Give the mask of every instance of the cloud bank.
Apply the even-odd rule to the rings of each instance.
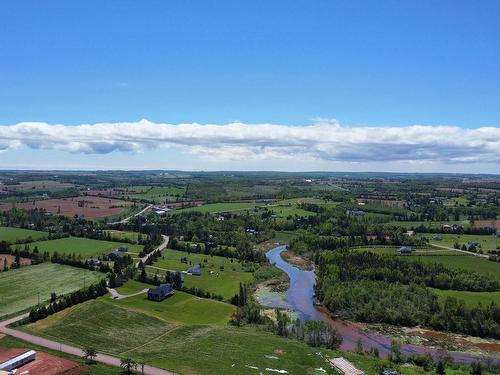
[[[500,127],[486,127],[467,129],[451,126],[427,126],[415,125],[403,127],[346,127],[333,120],[320,120],[313,125],[299,126],[268,124],[254,124],[232,123],[223,125],[209,124],[164,124],[142,120],[138,122],[84,124],[75,126],[35,122],[29,122],[0,126],[0,151],[23,148],[65,151],[70,153],[105,154],[117,151],[124,152],[139,152],[162,147],[179,147],[189,153],[215,160],[308,159],[326,161],[351,162],[371,162],[418,161],[448,163],[500,163]]]

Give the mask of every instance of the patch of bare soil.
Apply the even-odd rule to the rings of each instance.
[[[284,259],[288,262],[294,265],[298,268],[302,270],[310,271],[314,270],[314,264],[309,260],[301,256],[290,250],[287,250],[281,253],[281,254],[283,258]]]

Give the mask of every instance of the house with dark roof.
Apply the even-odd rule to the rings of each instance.
[[[198,263],[187,270],[187,273],[193,275],[197,276],[201,276],[201,267]]]
[[[116,249],[111,252],[107,254],[108,258],[111,260],[115,260],[121,256],[122,252],[121,252],[117,249]]]
[[[411,247],[407,246],[403,246],[401,247],[400,247],[398,251],[399,251],[400,254],[411,254],[413,250]]]
[[[160,302],[169,296],[174,294],[173,286],[169,283],[165,283],[167,284],[162,284],[157,288],[150,288],[148,291],[148,300]]]
[[[123,253],[124,252],[128,252],[128,246],[121,246],[117,249],[118,251]]]

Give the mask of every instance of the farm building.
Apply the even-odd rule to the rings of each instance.
[[[411,247],[407,246],[403,246],[401,247],[400,247],[398,251],[399,251],[400,254],[411,254],[413,250]]]
[[[197,276],[201,276],[201,267],[198,263],[187,270],[187,273],[193,275]]]
[[[168,284],[161,284],[158,288],[150,289],[148,291],[148,299],[154,301],[158,301],[158,302],[163,300],[169,296],[174,294],[174,289],[173,291],[172,285],[167,283]]]
[[[12,357],[7,359],[0,363],[0,370],[5,371],[11,371],[16,369],[36,359],[36,351],[30,350]]]
[[[114,260],[120,257],[122,253],[121,251],[120,253],[120,251],[116,249],[111,252],[107,254],[108,258],[112,260]]]
[[[120,246],[118,249],[119,252],[128,252],[128,247],[126,246]]]
[[[337,357],[339,358],[332,358],[328,359],[328,362],[337,370],[342,374],[347,375],[364,375],[363,371],[356,368],[351,362],[346,359],[342,357]]]

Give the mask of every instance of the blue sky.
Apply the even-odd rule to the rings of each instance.
[[[105,1],[21,1],[0,4],[0,151],[0,168],[94,168],[275,169],[462,171],[499,172],[500,156],[494,152],[500,121],[500,30],[498,1]],[[446,139],[427,141],[425,135],[413,148],[428,150],[433,145],[446,148],[446,153],[408,155],[409,150],[400,145],[410,142],[399,134],[395,143],[383,139],[373,146],[348,132],[342,132],[354,145],[352,150],[339,150],[336,142],[319,146],[318,151],[304,159],[300,150],[294,155],[276,148],[291,146],[270,144],[268,139],[260,139],[250,147],[264,147],[263,158],[238,141],[209,138],[211,143],[226,151],[204,158],[206,145],[199,141],[165,141],[137,145],[129,138],[127,148],[115,136],[102,140],[117,147],[69,147],[60,143],[79,141],[74,134],[54,145],[22,130],[13,132],[5,128],[19,123],[36,122],[69,126],[84,124],[138,122],[143,118],[157,124],[191,123],[224,125],[229,123],[286,125],[290,129],[284,136],[293,137],[293,127],[298,126],[308,129],[329,119],[344,129],[375,127],[375,135],[386,127],[406,128],[415,125],[426,125],[431,132],[441,125],[457,128],[465,143],[472,135],[466,131],[488,127],[465,154],[477,153],[484,157],[464,159],[459,145],[455,144],[452,153]],[[377,156],[376,146],[392,144],[400,156],[384,159]],[[362,147],[375,147],[362,158],[344,156],[365,151]],[[245,155],[234,159],[231,154]]]

